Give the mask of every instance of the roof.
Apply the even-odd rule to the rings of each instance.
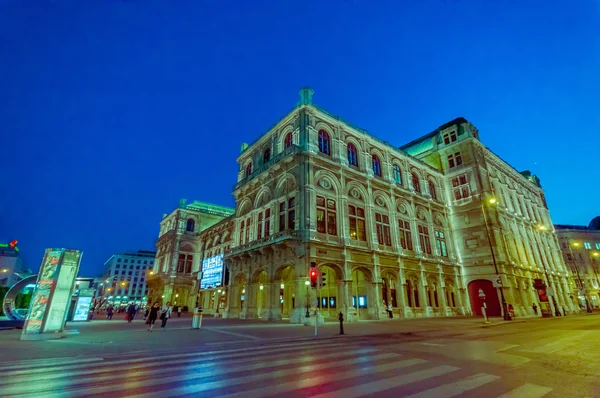
[[[235,213],[235,209],[228,207],[217,205],[207,203],[198,201],[195,201],[189,204],[183,204],[179,207],[186,209],[198,211],[202,213],[221,216],[226,217],[233,215]]]
[[[554,225],[555,230],[578,230],[587,231],[590,229],[586,226],[578,225],[576,225],[555,224]]]
[[[428,139],[432,138],[438,134],[443,130],[455,125],[459,125],[463,123],[469,123],[464,117],[457,117],[451,121],[444,124],[439,127],[433,131],[410,142],[398,148],[404,151],[406,149],[417,145]]]

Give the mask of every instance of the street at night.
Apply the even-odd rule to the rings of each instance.
[[[78,326],[80,334],[59,340],[33,343],[19,342],[17,331],[3,331],[1,346],[6,355],[2,358],[0,388],[3,396],[54,397],[100,396],[137,397],[205,396],[226,397],[352,397],[367,396],[390,397],[407,396],[430,397],[596,397],[600,388],[600,317],[595,314],[508,322],[494,318],[489,326],[477,318],[428,319],[407,321],[397,320],[345,324],[345,336],[338,336],[338,324],[321,325],[317,338],[311,326],[206,319],[200,330],[190,330],[190,317],[171,319],[165,330],[147,331],[142,321],[100,320]]]

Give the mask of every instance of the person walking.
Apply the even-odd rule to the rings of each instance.
[[[145,320],[143,321],[146,321],[148,317],[150,310],[151,307],[150,306],[146,306],[146,307],[143,319]]]
[[[157,300],[149,309],[148,318],[147,322],[149,326],[147,330],[151,332],[154,326],[155,322],[158,317],[158,313],[160,310],[160,306]]]
[[[129,323],[131,323],[135,315],[136,311],[134,303],[131,303],[127,309],[127,319]]]
[[[163,307],[160,318],[162,322],[161,324],[161,328],[165,328],[166,324],[172,313],[172,307],[170,302],[167,302],[165,306]]]
[[[110,305],[107,310],[107,318],[108,320],[112,320],[114,309],[112,305]]]
[[[532,306],[532,308],[534,312],[535,315],[539,314],[538,313],[538,308],[536,304],[534,303]]]
[[[393,319],[393,308],[391,304],[388,307],[388,309],[389,319]]]
[[[178,306],[177,311],[178,316],[176,317],[180,318],[181,316],[182,310],[182,306],[180,306],[182,305]]]

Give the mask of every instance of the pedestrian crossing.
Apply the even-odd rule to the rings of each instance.
[[[469,394],[473,396],[539,398],[551,393],[551,388],[528,383],[510,386],[500,376],[484,373],[475,373],[454,364],[446,364],[387,350],[383,348],[354,344],[344,339],[323,342],[307,340],[273,342],[267,346],[251,346],[213,350],[209,348],[170,353],[163,351],[140,356],[77,358],[71,364],[62,357],[55,364],[48,360],[36,362],[4,364],[0,384],[0,396],[5,397],[81,397],[85,396],[112,397],[215,397],[240,398],[287,397],[350,398],[367,396],[441,398]]]

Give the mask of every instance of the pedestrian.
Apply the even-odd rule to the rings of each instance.
[[[149,310],[148,319],[147,323],[149,324],[148,331],[152,331],[153,328],[156,320],[158,317],[158,313],[160,310],[160,306],[157,300]]]
[[[512,304],[509,304],[508,307],[509,314],[510,314],[513,319],[514,317],[514,308]]]
[[[566,307],[563,306],[562,308],[563,312],[563,316],[567,316]]]
[[[107,319],[112,320],[114,309],[112,305],[110,305],[107,310]]]
[[[182,309],[181,305],[179,305],[177,310],[178,318],[180,318],[181,317]]]
[[[537,305],[534,303],[532,306],[535,316],[536,315],[538,314],[538,310],[537,312],[538,308]]]
[[[391,303],[388,307],[389,319],[393,319],[393,309]]]
[[[135,311],[135,305],[132,303],[128,306],[127,311],[127,319],[130,324],[135,316],[136,309]]]
[[[150,308],[151,308],[150,306],[146,306],[146,307],[143,319],[146,320],[147,320],[147,318],[149,314]]]
[[[161,324],[161,328],[165,328],[166,324],[172,313],[172,307],[170,302],[167,302],[165,306],[163,307],[160,318],[162,322]]]

